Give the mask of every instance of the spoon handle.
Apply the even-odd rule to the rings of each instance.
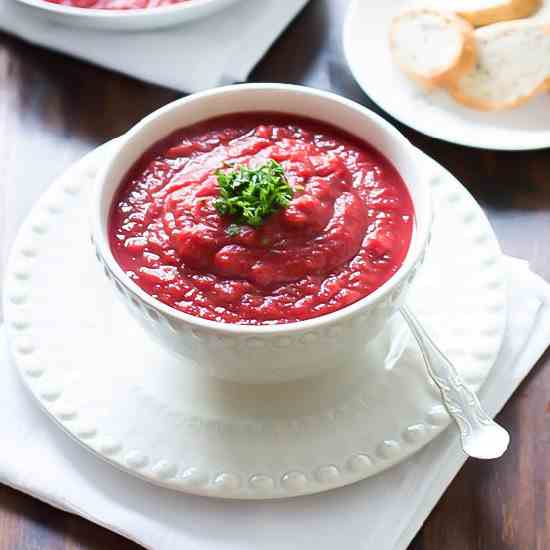
[[[441,392],[443,402],[447,410],[459,427],[462,446],[465,453],[470,456],[483,459],[499,458],[504,453],[508,446],[510,437],[507,431],[491,419],[483,408],[476,395],[465,383],[451,362],[432,340],[416,317],[407,306],[403,305],[399,310],[407,323],[421,350],[428,373]]]

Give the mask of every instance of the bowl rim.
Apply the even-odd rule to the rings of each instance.
[[[219,2],[224,2],[224,0],[194,0],[166,6],[160,6],[152,8],[118,9],[110,9],[88,8],[58,4],[44,0],[16,0],[19,2],[26,5],[64,16],[112,19],[135,19],[167,15],[171,13],[193,10],[212,4]]]
[[[164,316],[200,328],[220,333],[254,336],[281,335],[312,330],[346,320],[385,298],[408,277],[427,247],[433,218],[431,192],[423,162],[418,151],[398,130],[380,116],[362,105],[331,92],[299,85],[272,83],[246,83],[220,87],[193,94],[174,101],[147,115],[118,140],[114,151],[96,175],[91,200],[91,220],[93,240],[98,254],[116,281],[135,297]],[[290,323],[266,325],[247,325],[207,320],[181,311],[158,300],[139,287],[123,270],[114,257],[109,244],[101,210],[101,197],[110,172],[126,148],[130,146],[151,123],[161,117],[170,116],[171,112],[179,110],[182,105],[206,100],[210,97],[228,93],[237,93],[242,90],[274,91],[298,93],[320,97],[355,110],[360,115],[368,118],[400,144],[405,152],[419,167],[418,184],[423,187],[425,219],[418,223],[417,208],[411,193],[411,199],[415,208],[415,226],[405,260],[391,277],[373,292],[357,301],[336,311],[314,318]],[[142,148],[144,152],[155,143],[146,143]]]

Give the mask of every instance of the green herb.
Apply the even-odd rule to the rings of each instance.
[[[227,227],[226,231],[229,236],[234,237],[238,235],[239,235],[240,231],[240,226],[239,226],[235,224],[232,224]]]
[[[237,224],[245,224],[256,227],[262,224],[269,215],[281,208],[287,207],[293,196],[293,191],[280,164],[270,159],[267,163],[255,169],[251,169],[241,165],[225,172],[220,170],[216,171],[219,188],[219,197],[214,201],[214,205],[220,215],[232,217]]]

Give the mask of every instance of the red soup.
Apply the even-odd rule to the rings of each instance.
[[[66,6],[81,8],[116,10],[126,10],[152,8],[177,4],[189,1],[190,0],[45,0],[49,2]]]
[[[257,325],[287,323],[318,317],[348,306],[373,292],[396,272],[404,260],[411,240],[414,214],[411,199],[404,182],[389,161],[366,143],[326,124],[294,116],[271,113],[247,113],[212,119],[181,130],[160,142],[142,156],[123,181],[113,203],[109,225],[110,243],[114,256],[125,272],[146,292],[166,304],[191,315],[218,322]],[[217,202],[220,192],[219,171],[243,166],[251,168],[264,165],[271,159],[280,163],[292,192],[292,199],[256,226],[235,223],[231,216],[220,214]]]

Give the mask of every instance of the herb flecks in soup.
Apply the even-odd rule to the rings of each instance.
[[[221,322],[259,325],[295,322],[332,313],[374,292],[398,270],[408,252],[413,226],[413,206],[405,184],[391,163],[366,143],[328,125],[294,116],[269,113],[253,113],[227,116],[203,122],[172,134],[143,155],[126,177],[116,195],[110,218],[110,238],[114,257],[136,284],[160,301],[190,315]]]

